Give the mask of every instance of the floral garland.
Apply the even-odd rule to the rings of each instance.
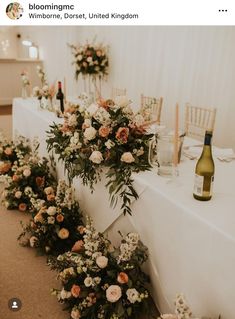
[[[62,283],[63,288],[59,290],[53,289],[53,294],[57,296],[58,301],[64,303],[69,311],[72,319],[87,318],[91,319],[104,318],[120,319],[129,318],[136,318],[140,317],[142,313],[146,313],[149,308],[150,297],[146,285],[149,281],[148,276],[141,270],[141,266],[147,259],[147,248],[141,243],[137,234],[133,233],[129,233],[122,241],[121,245],[116,249],[113,248],[109,240],[95,230],[89,218],[86,227],[84,227],[84,239],[69,252],[58,256],[57,259],[50,262],[51,267],[59,271],[58,277]]]
[[[183,294],[178,294],[176,297],[174,304],[175,304],[175,314],[165,314],[161,315],[158,319],[199,319],[199,318],[193,317],[192,311],[191,310],[187,304],[185,298]],[[211,318],[205,317],[200,318],[202,319],[209,319]],[[219,316],[218,319],[221,319],[221,316]]]
[[[131,214],[131,210],[130,206],[132,198],[137,199],[138,195],[133,186],[133,182],[132,173],[148,170],[151,168],[148,161],[148,153],[149,141],[152,135],[146,133],[145,129],[139,124],[126,98],[127,97],[118,99],[115,104],[113,100],[100,101],[100,104],[92,104],[87,107],[83,105],[71,105],[65,116],[64,124],[53,124],[48,134],[49,138],[47,139],[48,151],[54,149],[55,153],[59,155],[59,159],[63,160],[70,181],[77,176],[81,178],[84,185],[88,185],[92,190],[95,183],[100,179],[100,175],[103,167],[108,167],[106,177],[108,181],[106,185],[109,190],[111,206],[116,206],[119,197],[121,198],[122,204],[121,209],[124,214],[128,213]]]
[[[6,175],[4,174],[13,175],[13,173],[11,169],[13,164],[19,164],[26,159],[31,150],[29,139],[27,139],[22,136],[16,136],[15,141],[10,141],[5,137],[3,133],[0,132],[0,175]]]
[[[75,76],[77,80],[81,73],[83,76],[90,75],[94,77],[104,78],[108,73],[108,69],[109,63],[107,54],[108,48],[102,45],[89,44],[85,44],[87,45],[82,45],[78,46],[70,45],[71,50],[74,57],[74,64],[76,65],[76,69]]]
[[[22,225],[23,231],[18,238],[21,245],[35,248],[42,254],[58,255],[71,249],[75,243],[82,238],[81,229],[83,229],[82,215],[80,212],[79,204],[74,198],[72,189],[68,187],[64,181],[61,179],[58,183],[56,193],[53,187],[47,187],[43,190],[47,196],[47,200],[42,200],[40,199],[36,200],[32,197],[31,201],[34,209],[34,218],[26,225]]]
[[[33,207],[31,199],[46,199],[46,195],[44,192],[44,188],[55,184],[55,177],[51,174],[49,165],[48,164],[48,160],[44,158],[40,160],[36,154],[32,154],[27,160],[23,160],[19,163],[15,162],[11,168],[12,175],[11,173],[5,178],[6,185],[5,189],[2,195],[2,203],[6,208],[10,210],[14,209],[18,209],[22,212],[28,211],[32,211]]]

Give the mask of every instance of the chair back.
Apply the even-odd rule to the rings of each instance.
[[[119,88],[113,87],[112,90],[112,95],[111,93],[112,99],[114,99],[118,96],[126,96],[127,92],[126,88]]]
[[[160,125],[162,106],[163,102],[163,98],[161,96],[160,98],[145,96],[142,93],[141,96],[141,107],[140,112],[146,121],[155,122]]]
[[[214,108],[205,108],[201,107],[193,106],[188,103],[186,104],[185,113],[185,132],[187,136],[197,139],[203,140],[205,133],[206,130],[209,130],[213,132],[215,123],[216,113],[216,109]]]

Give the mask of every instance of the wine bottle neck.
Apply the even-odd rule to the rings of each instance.
[[[205,136],[204,145],[207,146],[205,145],[210,146],[211,146],[211,144],[212,134],[210,134],[206,133]]]

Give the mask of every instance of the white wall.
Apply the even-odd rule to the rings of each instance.
[[[139,27],[80,27],[80,40],[91,39],[96,35],[98,40],[103,41],[110,45],[110,55],[111,65],[109,81],[110,85],[126,87],[129,95],[138,105],[140,93],[143,92],[147,95],[160,96],[164,97],[163,119],[170,127],[173,123],[173,110],[175,103],[179,102],[181,110],[181,122],[183,126],[184,116],[184,108],[185,102],[190,102],[196,105],[218,108],[214,141],[219,146],[235,146],[235,91],[234,87],[235,79],[235,27],[171,27],[151,26]]]
[[[71,26],[63,27],[58,26],[56,27],[19,27],[18,31],[21,35],[22,38],[27,37],[27,36],[39,46],[40,53],[40,57],[44,62],[44,66],[50,83],[62,80],[66,77],[67,87],[67,95],[72,95],[77,94],[78,96],[79,90],[78,84],[74,81],[74,67],[71,65],[72,57],[70,50],[66,43],[75,43],[77,42],[79,27],[69,27]]]

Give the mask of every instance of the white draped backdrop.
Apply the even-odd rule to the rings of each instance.
[[[72,57],[66,43],[82,43],[87,40],[91,41],[96,34],[97,40],[110,45],[110,73],[108,82],[104,87],[103,94],[108,97],[112,85],[118,87],[126,87],[130,98],[134,101],[134,105],[139,106],[139,98],[141,91],[147,95],[164,96],[164,104],[162,118],[170,127],[173,123],[173,114],[172,110],[176,102],[179,102],[181,110],[181,122],[183,126],[185,102],[190,102],[196,105],[215,107],[218,109],[214,141],[218,146],[231,147],[235,148],[235,128],[234,124],[235,114],[234,102],[235,98],[235,92],[234,88],[235,78],[235,27],[211,26],[207,27],[189,26],[172,26],[100,27],[80,27],[21,27],[17,29],[22,35],[29,36],[40,45],[41,55],[45,62],[45,66],[50,82],[66,76],[68,84],[68,94],[72,96],[84,88],[82,82],[76,83],[74,79],[74,69],[71,65]]]

